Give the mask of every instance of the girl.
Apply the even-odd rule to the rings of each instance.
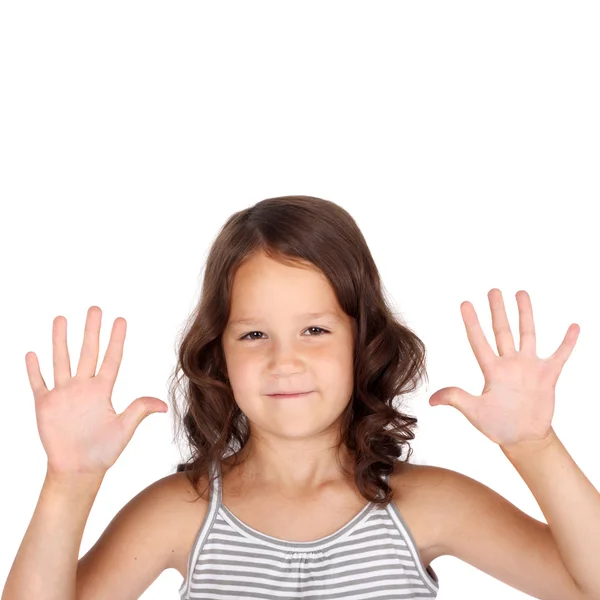
[[[440,555],[453,555],[534,597],[561,600],[599,597],[600,583],[589,557],[597,547],[587,534],[600,523],[600,495],[578,469],[552,430],[553,392],[560,370],[575,345],[579,327],[571,327],[557,353],[545,361],[535,358],[532,308],[524,291],[518,297],[521,319],[521,349],[514,349],[499,289],[489,293],[500,358],[487,346],[470,303],[460,305],[470,341],[487,381],[478,399],[455,387],[437,391],[429,403],[453,405],[505,452],[534,493],[553,528],[530,517],[484,485],[451,470],[409,463],[417,419],[401,412],[401,401],[426,378],[424,343],[392,311],[384,297],[378,271],[361,232],[350,215],[335,203],[305,195],[266,199],[231,216],[217,236],[207,260],[201,299],[184,331],[170,393],[176,424],[183,427],[192,455],[172,474],[147,487],[124,507],[86,555],[77,561],[83,528],[101,482],[147,414],[167,410],[159,398],[139,397],[119,416],[112,409],[110,397],[120,363],[125,333],[125,319],[116,319],[103,365],[96,376],[101,310],[90,307],[78,373],[71,378],[64,317],[54,321],[55,389],[47,390],[33,352],[25,357],[34,396],[39,433],[48,457],[48,470],[39,502],[8,579],[3,600],[31,597],[64,599],[137,598],[166,568],[176,568],[184,579],[179,591],[181,599],[292,598],[405,600],[437,597],[440,582],[430,562]],[[570,490],[569,502],[555,492],[561,485]],[[573,515],[574,499],[582,516]]]

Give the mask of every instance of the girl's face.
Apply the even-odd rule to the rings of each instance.
[[[277,437],[302,439],[323,435],[328,439],[340,429],[338,420],[351,398],[353,387],[353,319],[343,312],[328,280],[308,264],[306,268],[286,266],[259,252],[240,266],[233,280],[230,316],[222,338],[228,376],[236,402],[251,424],[252,429],[271,438]],[[270,395],[280,392],[311,392],[303,396],[283,398]],[[328,313],[312,317],[307,313]]]

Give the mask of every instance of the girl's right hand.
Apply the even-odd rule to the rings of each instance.
[[[126,320],[118,317],[114,323],[106,353],[100,370],[95,374],[99,351],[99,336],[102,313],[99,307],[93,306],[88,310],[80,359],[75,376],[71,376],[70,360],[67,344],[67,320],[61,316],[54,318],[52,339],[53,345],[54,389],[49,391],[40,372],[37,356],[32,351],[26,354],[26,367],[34,398],[37,424],[41,441],[48,458],[48,472],[60,476],[92,475],[102,477],[115,462],[131,439],[138,426],[145,417],[156,412],[166,412],[168,407],[166,403],[155,397],[140,397],[133,401],[122,414],[116,414],[111,402],[111,396],[121,362],[126,329]]]

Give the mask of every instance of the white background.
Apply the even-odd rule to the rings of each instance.
[[[268,197],[303,193],[335,201],[349,211],[362,229],[394,304],[427,345],[429,382],[411,402],[412,413],[419,418],[414,461],[454,469],[485,483],[535,518],[545,520],[531,492],[501,451],[452,407],[429,407],[427,398],[441,387],[456,386],[480,395],[484,380],[467,339],[458,305],[471,300],[494,350],[487,291],[500,287],[518,344],[517,290],[528,290],[533,304],[539,356],[548,357],[560,345],[570,323],[580,324],[581,336],[559,379],[553,428],[587,477],[600,489],[597,437],[600,397],[597,381],[599,355],[597,210],[600,125],[600,10],[595,2],[305,2],[4,2],[0,7],[0,202],[2,418],[0,422],[1,500],[0,580],[3,585],[36,505],[47,460],[37,432],[33,401],[25,367],[25,353],[36,352],[47,384],[52,385],[51,323],[58,314],[67,317],[72,366],[77,364],[87,308],[97,304],[103,311],[100,357],[102,361],[114,319],[124,317],[128,324],[124,355],[113,397],[114,409],[121,413],[137,396],[152,395],[167,401],[167,380],[175,363],[175,338],[199,296],[201,271],[213,237],[230,214]],[[147,418],[105,479],[89,518],[79,554],[83,557],[121,507],[148,484],[171,473],[180,459],[170,411]],[[510,600],[529,596],[450,556],[432,562],[441,582],[439,600],[478,598]],[[143,595],[144,600],[176,598],[182,576],[169,569]]]

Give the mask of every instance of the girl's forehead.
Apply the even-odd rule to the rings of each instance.
[[[312,310],[310,305],[316,303],[320,304],[327,303],[335,305],[336,301],[334,289],[329,281],[320,273],[312,269],[290,267],[276,263],[276,265],[242,265],[237,271],[232,284],[231,299],[233,304],[248,305],[256,304],[262,306],[272,300],[282,300],[298,305],[303,305],[306,311]],[[316,310],[322,310],[320,305]]]
[[[327,280],[320,271],[310,264],[285,264],[265,256],[258,256],[247,260],[240,265],[236,270],[234,277],[234,282],[250,284],[258,281],[269,280],[278,280],[282,282],[287,282],[303,281],[307,282],[320,280],[326,282]]]
[[[236,272],[231,291],[229,325],[242,324],[248,325],[271,320],[300,321],[310,318],[320,318],[332,321],[344,321],[344,313],[339,303],[333,287],[327,278],[319,271],[314,268],[299,266],[289,266],[261,254],[243,263]]]

